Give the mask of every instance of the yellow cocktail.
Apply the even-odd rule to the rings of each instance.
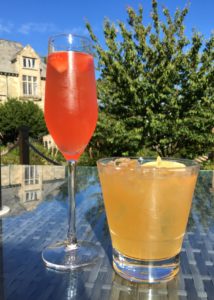
[[[113,248],[117,258],[113,261],[116,272],[118,267],[118,256],[128,260],[127,264],[131,267],[133,261],[146,261],[147,263],[165,261],[174,257],[180,252],[189,214],[198,172],[198,166],[193,162],[186,160],[159,160],[153,161],[149,160],[123,159],[103,159],[98,162],[98,167],[109,228],[111,236]],[[139,281],[135,278],[128,278],[132,280]],[[169,278],[164,275],[163,278]]]

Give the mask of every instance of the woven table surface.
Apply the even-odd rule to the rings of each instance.
[[[210,171],[200,171],[190,217],[180,257],[180,272],[171,282],[160,284],[139,284],[129,282],[116,275],[112,268],[111,252],[112,254],[111,244],[97,171],[95,167],[78,167],[77,172],[77,232],[78,239],[92,241],[100,247],[99,257],[96,264],[89,267],[69,272],[58,272],[50,270],[45,267],[41,258],[41,251],[48,245],[64,239],[67,232],[67,193],[66,172],[63,173],[62,167],[43,166],[35,166],[31,175],[38,179],[26,184],[26,175],[29,180],[29,174],[25,171],[26,166],[17,166],[17,170],[10,172],[2,166],[2,176],[3,180],[2,193],[3,204],[10,207],[10,213],[0,218],[0,300],[66,300],[70,299],[85,300],[106,300],[151,299],[192,300],[205,299],[214,300],[214,194],[213,190],[214,182],[214,173]],[[11,176],[19,172],[22,167],[22,182],[12,180]],[[59,169],[61,176],[56,176]],[[56,174],[51,177],[46,174]]]

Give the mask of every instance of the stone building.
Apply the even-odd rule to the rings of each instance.
[[[1,183],[2,189],[2,199],[4,199],[6,205],[8,205],[11,209],[10,214],[18,214],[24,210],[32,210],[36,208],[40,203],[46,199],[49,194],[57,193],[57,189],[65,182],[66,172],[65,166],[57,166],[25,165],[17,165],[11,164],[9,165],[3,165],[1,171],[2,179]]]
[[[43,139],[43,146],[49,150],[51,152],[52,156],[56,156],[58,152],[58,148],[51,135],[49,134],[44,136],[43,135],[42,141]]]
[[[42,59],[30,45],[23,46],[21,43],[0,39],[0,101],[4,101],[8,98],[17,98],[21,100],[28,100],[35,101],[40,108],[44,109],[44,95],[45,85],[46,69],[46,65]]]

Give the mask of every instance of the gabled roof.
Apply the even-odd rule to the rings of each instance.
[[[6,40],[1,40],[0,38],[0,72],[4,72],[17,74],[17,70],[15,69],[15,65],[11,62],[17,52],[18,52],[24,47],[19,43]]]
[[[18,54],[21,53],[24,48],[24,46],[20,43],[12,41],[1,39],[0,40],[0,72],[18,74],[18,70],[17,72],[16,67],[15,61]],[[42,77],[46,77],[46,65],[41,58],[41,62],[40,66],[41,70],[41,75]],[[37,53],[36,54],[39,56]]]

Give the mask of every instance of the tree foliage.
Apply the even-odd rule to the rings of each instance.
[[[144,147],[155,150],[162,156],[179,155],[190,157],[210,151],[214,143],[214,135],[212,131],[214,124],[214,34],[211,34],[209,39],[205,41],[202,35],[194,30],[191,38],[186,37],[184,31],[184,20],[189,8],[177,9],[172,17],[167,8],[163,8],[162,14],[159,13],[157,0],[152,0],[151,25],[143,25],[143,7],[140,6],[137,12],[131,7],[127,8],[128,19],[126,24],[120,21],[116,25],[107,19],[104,22],[105,47],[101,46],[89,23],[86,24],[94,44],[100,76],[98,83],[98,97],[101,101],[103,106],[98,123],[97,130],[92,141],[92,145],[106,155],[136,154]]]
[[[44,119],[43,111],[37,105],[30,101],[23,101],[15,99],[10,99],[4,103],[0,104],[0,132],[2,136],[2,140],[5,145],[6,143],[13,142],[17,139],[20,126],[25,126],[29,127],[30,136],[34,138],[38,138],[43,135],[47,133],[47,131]]]

